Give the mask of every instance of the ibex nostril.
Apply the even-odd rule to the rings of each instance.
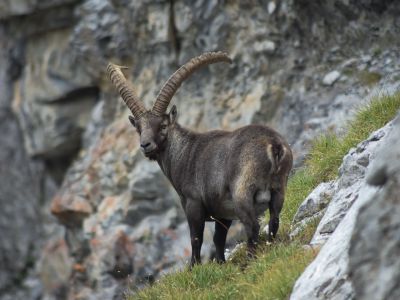
[[[151,143],[147,143],[145,144],[141,144],[141,146],[144,150],[145,149],[149,146],[150,146]]]

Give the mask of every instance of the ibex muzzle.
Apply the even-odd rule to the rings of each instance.
[[[200,252],[203,240],[203,234],[205,221],[216,220],[215,227],[214,241],[216,248],[216,261],[225,262],[224,251],[226,236],[232,220],[239,219],[244,225],[248,239],[248,252],[254,253],[259,233],[258,216],[264,213],[267,208],[270,212],[269,237],[270,241],[275,237],[279,227],[279,215],[283,204],[288,175],[292,167],[292,155],[290,147],[278,133],[267,126],[251,125],[243,127],[231,132],[218,130],[202,133],[196,133],[180,126],[176,121],[177,111],[174,105],[167,114],[167,108],[173,96],[183,81],[202,66],[218,62],[231,63],[231,59],[224,52],[209,52],[194,58],[177,70],[163,86],[151,110],[147,110],[127,82],[119,67],[110,63],[107,69],[112,82],[131,111],[130,121],[140,136],[141,149],[146,157],[156,161],[179,195],[189,224],[192,248],[191,266],[200,262]]]

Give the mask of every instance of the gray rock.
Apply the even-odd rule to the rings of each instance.
[[[19,1],[11,0],[4,0],[0,2],[0,19],[4,19],[21,15],[29,14],[34,12],[62,5],[66,5],[80,1],[78,0],[17,0]]]
[[[342,69],[343,68],[345,68],[354,66],[357,62],[358,60],[355,58],[351,58],[346,60],[341,64]]]
[[[14,96],[14,101],[23,130],[27,151],[31,156],[49,158],[71,156],[81,145],[81,135],[89,120],[91,112],[97,99],[98,90],[93,84],[91,79],[84,71],[76,58],[70,51],[69,40],[71,30],[62,30],[36,36],[28,41],[26,53],[26,62],[23,72],[23,76],[19,85],[20,88]]]
[[[140,160],[136,165],[135,169],[130,173],[129,178],[131,184],[130,188],[133,200],[146,200],[150,201],[155,200],[158,198],[164,198],[168,193],[170,189],[169,184],[159,167],[156,163],[146,160]]]
[[[400,182],[400,119],[398,115],[395,127],[387,144],[388,146],[380,148],[380,154],[374,162],[368,173],[368,182],[380,188],[375,197],[370,197],[366,203],[362,206],[356,220],[354,231],[350,242],[349,257],[349,269],[350,279],[353,284],[356,299],[400,299],[400,260],[399,256],[400,240],[400,200],[399,196]]]
[[[275,1],[272,1],[268,2],[268,8],[267,6],[268,12],[270,15],[274,13],[276,9],[276,5]]]
[[[276,49],[276,45],[273,41],[265,40],[261,42],[256,42],[254,45],[254,49],[256,52],[260,52],[273,53]]]
[[[324,85],[331,86],[340,78],[341,74],[339,71],[335,70],[326,74],[323,78],[322,82]]]
[[[362,57],[361,55],[361,60],[362,62],[367,64],[371,62],[372,58],[371,55],[363,55]]]
[[[378,282],[376,286],[369,291],[377,292],[369,299],[387,299],[383,296],[384,291],[388,291],[394,295],[399,281],[389,279],[387,283],[391,288],[380,289],[383,278],[393,278],[389,276],[380,277],[379,268],[371,264],[369,270],[364,265],[366,257],[375,258],[380,255],[381,244],[379,231],[376,230],[380,214],[375,210],[374,215],[370,213],[364,216],[364,223],[358,224],[360,218],[382,192],[377,188],[366,183],[365,176],[365,170],[374,170],[374,167],[369,164],[363,172],[354,172],[357,161],[367,153],[370,159],[375,159],[386,162],[387,155],[381,149],[393,149],[396,158],[399,154],[398,147],[391,147],[398,138],[394,132],[400,132],[399,122],[395,125],[391,122],[381,129],[375,132],[366,140],[350,151],[344,158],[334,195],[323,217],[311,242],[311,246],[323,245],[315,260],[310,264],[296,282],[290,299],[363,299],[368,295],[367,286],[372,282]],[[399,260],[393,259],[387,272],[392,273],[395,279],[399,277],[398,266]],[[394,220],[398,221],[398,212],[394,209],[393,205],[385,211],[391,210]],[[369,230],[375,231],[376,240],[371,243]],[[395,245],[389,242],[388,249],[395,249]],[[376,256],[371,255],[370,250],[375,251]],[[365,253],[364,257],[360,256],[359,251]],[[365,277],[360,281],[358,275]],[[370,243],[370,248],[366,247],[366,243]],[[357,251],[353,244],[358,245]],[[385,253],[381,257],[388,257]],[[399,234],[395,229],[394,234]],[[376,258],[375,263],[380,260]],[[393,126],[397,127],[393,131]]]
[[[369,159],[373,160],[378,153],[379,145],[386,142],[386,137],[393,127],[392,121],[387,125],[371,134],[368,139],[358,144],[356,148],[351,149],[347,155],[343,158],[343,162],[339,170],[339,177],[335,183],[335,189],[333,192],[332,199],[324,215],[319,224],[311,241],[312,245],[322,244],[326,242],[346,214],[349,209],[359,197],[359,193],[363,183],[368,166],[359,165],[359,161],[367,156]]]
[[[334,190],[334,182],[329,182],[327,183],[323,182],[315,188],[303,202],[299,207],[293,219],[293,223],[296,223],[307,217],[310,217],[324,209],[328,205],[331,200]]]
[[[376,188],[372,188],[364,184],[360,190],[360,195],[358,200],[349,210],[334,232],[326,243],[321,249],[315,260],[309,265],[296,282],[291,295],[290,299],[294,300],[319,299],[354,299],[354,293],[351,282],[348,279],[348,255],[349,245],[357,214],[360,207],[364,203],[376,192]]]
[[[0,259],[2,262],[2,267],[0,271],[0,290],[11,284],[14,279],[21,275],[29,262],[29,258],[34,252],[34,244],[39,235],[40,227],[40,216],[37,211],[38,201],[41,194],[40,186],[43,174],[43,165],[30,162],[24,150],[21,146],[23,142],[16,119],[9,116],[4,111],[0,111],[0,129],[2,133],[2,138],[0,152],[0,179],[0,204],[2,208],[3,214],[0,220],[0,234],[2,238],[0,245]],[[9,276],[9,274],[14,274],[14,276]]]
[[[321,219],[326,211],[326,209],[323,209],[319,211],[310,216],[306,217],[305,217],[296,223],[291,226],[291,231],[289,235],[290,238],[292,239],[302,232],[302,231],[306,226],[312,222],[316,222]],[[266,234],[268,231],[268,224],[264,231]]]
[[[303,129],[299,135],[295,138],[295,142],[291,145],[295,155],[295,166],[298,166],[304,158],[309,148],[311,141],[318,136],[318,132],[325,132],[329,130],[332,130],[340,135],[344,133],[344,125],[355,113],[354,107],[364,105],[369,97],[363,99],[359,93],[353,92],[333,95],[329,96],[329,91],[324,96],[320,95],[309,95],[309,99],[310,103],[318,102],[319,103],[318,107],[308,108],[303,106],[308,104],[303,104],[302,110],[308,111],[308,116],[301,121],[303,125]],[[283,124],[290,121],[296,123],[296,119],[300,116],[297,114],[291,114],[289,109],[283,116]],[[281,131],[284,132],[289,139],[294,138],[293,133],[295,133],[288,128],[282,128]],[[324,101],[316,100],[324,98]],[[305,103],[309,103],[307,100]]]
[[[335,182],[329,182],[327,183],[323,182],[314,189],[309,195],[302,203],[299,207],[293,219],[291,228],[290,237],[292,238],[299,234],[304,227],[309,223],[320,218],[324,215],[326,209],[325,209],[331,200],[335,189]]]

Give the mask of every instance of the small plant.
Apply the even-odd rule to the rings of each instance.
[[[375,57],[377,57],[381,55],[383,50],[382,49],[382,48],[378,46],[374,46],[376,47],[373,47],[372,52]]]
[[[362,85],[367,86],[372,86],[379,82],[381,80],[382,76],[380,73],[366,70],[361,70],[361,71],[353,67],[347,67],[343,69],[343,74],[349,77],[355,77]]]
[[[372,72],[364,70],[365,71],[360,71],[358,74],[358,78],[361,84],[369,86],[371,86],[379,82],[382,77],[382,76],[380,73],[376,72]]]

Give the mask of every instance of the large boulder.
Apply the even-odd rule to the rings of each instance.
[[[400,299],[400,260],[399,256],[400,242],[400,116],[398,117],[392,134],[388,143],[380,148],[379,156],[373,164],[367,178],[368,183],[379,188],[379,191],[362,206],[356,219],[349,250],[349,276],[354,288],[355,299]]]
[[[394,156],[399,155],[399,148],[393,147],[393,140],[398,138],[400,128],[399,116],[395,122],[391,122],[379,130],[370,135],[368,139],[360,143],[345,156],[339,171],[339,177],[334,183],[333,196],[310,244],[314,247],[322,247],[317,257],[306,269],[296,282],[290,298],[295,300],[300,299],[364,299],[365,291],[359,286],[360,298],[356,294],[353,285],[356,276],[348,277],[353,272],[365,271],[364,260],[353,250],[349,252],[349,249],[354,249],[351,243],[357,244],[362,241],[356,238],[357,234],[369,241],[370,234],[367,226],[360,227],[356,221],[365,209],[380,193],[377,188],[367,183],[365,179],[366,173],[376,172],[380,170],[376,165],[369,163],[375,160],[387,160],[387,149],[393,149]],[[376,224],[379,219],[379,214],[373,215],[369,213],[368,224]],[[390,205],[395,219],[397,209],[396,204],[391,202]],[[377,297],[371,296],[371,299],[387,299],[376,293]],[[399,232],[394,229],[392,237],[397,241],[395,236]],[[390,177],[394,176],[393,180],[396,181],[394,172],[389,171]],[[388,282],[397,287],[393,280]],[[390,249],[394,249],[395,245],[391,244]],[[394,262],[398,263],[398,259],[393,258]],[[327,189],[332,192],[329,184]],[[376,249],[381,249],[375,243]],[[318,195],[324,195],[320,191]],[[396,269],[395,265],[392,271]],[[317,190],[321,189],[320,185]],[[373,226],[369,228],[377,228]],[[369,251],[366,255],[370,255]],[[304,205],[308,204],[309,200]],[[382,254],[375,254],[386,256]]]

